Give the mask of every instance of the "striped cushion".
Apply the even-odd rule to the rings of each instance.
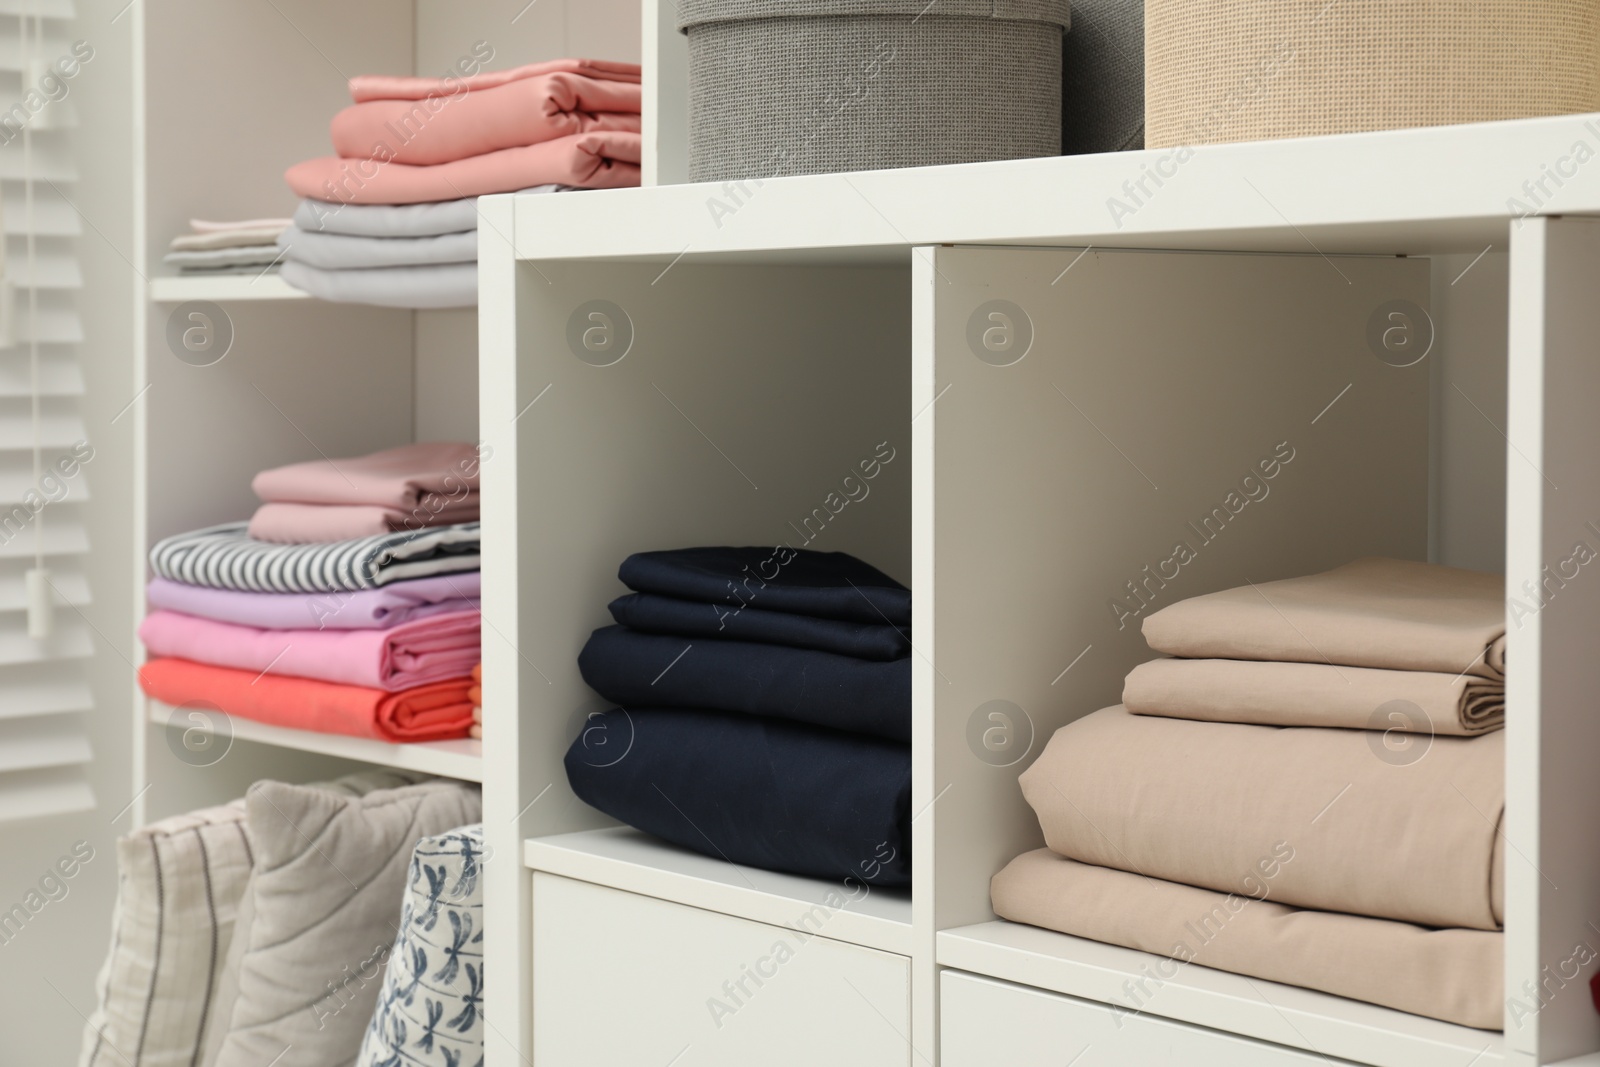
[[[480,569],[480,526],[476,522],[383,534],[340,542],[285,544],[257,540],[248,536],[248,524],[241,521],[175,535],[158,542],[150,552],[151,567],[159,577],[192,585],[255,592],[282,593],[327,593],[372,588],[403,579]]]
[[[237,918],[254,862],[253,842],[246,818],[246,801],[242,798],[223,806],[179,815],[143,827],[117,841],[119,879],[110,952],[97,977],[98,1005],[85,1026],[79,1067],[193,1067],[203,1061],[200,1052],[208,1027],[208,1002],[218,993]],[[375,769],[350,775],[321,787],[349,797],[411,784],[422,775]]]
[[[231,940],[236,911],[253,863],[242,799],[227,805],[166,819],[121,838],[117,844],[119,881],[111,950],[98,976],[99,1003],[85,1029],[79,1067],[188,1067],[196,1061],[207,1002]]]

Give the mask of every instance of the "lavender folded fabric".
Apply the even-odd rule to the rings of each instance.
[[[164,609],[215,620],[274,630],[380,630],[431,616],[479,608],[481,591],[481,573],[472,571],[393,582],[380,587],[351,592],[309,594],[248,592],[198,586],[156,577],[147,586],[147,603],[152,610]]]
[[[467,675],[481,657],[481,615],[475,610],[414,620],[383,630],[266,630],[159,610],[145,617],[139,629],[140,638],[152,655],[183,659],[215,666],[396,692]]]

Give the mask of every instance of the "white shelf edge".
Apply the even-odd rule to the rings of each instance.
[[[1574,142],[1600,139],[1600,116],[1573,115],[1197,147],[1179,164],[1168,149],[778,178],[760,182],[670,185],[590,192],[580,196],[518,196],[514,239],[519,260],[674,259],[680,255],[748,257],[766,253],[830,253],[856,258],[939,244],[1021,244],[1317,253],[1352,252],[1414,255],[1505,246],[1508,228],[1523,212],[1512,200],[1544,214],[1600,214],[1600,173],[1585,170],[1534,204],[1523,184],[1571,153]],[[1149,175],[1166,174],[1158,188]]]
[[[909,896],[855,886],[739,866],[677,848],[630,828],[616,827],[526,840],[523,863],[531,869],[776,926],[783,926],[834,940],[910,957],[913,945]],[[846,900],[853,893],[859,898],[835,909],[824,905],[831,892]]]
[[[264,274],[238,274],[159,276],[150,278],[148,284],[149,298],[156,303],[181,303],[193,300],[224,301],[255,301],[297,299],[311,299],[308,294],[291,286],[276,273]]]
[[[398,744],[342,735],[326,734],[274,726],[231,715],[229,721],[234,739],[242,740],[456,779],[481,783],[483,779],[482,742],[473,738]],[[168,722],[173,709],[156,701],[149,701],[148,721],[169,728],[177,728],[184,724]]]
[[[1379,1067],[1489,1067],[1505,1063],[1503,1034],[1452,1024],[1307,989],[1242,976],[1193,964],[1184,966],[1175,978],[1158,984],[1144,1001],[1144,1013]],[[1167,958],[1016,923],[1001,920],[939,932],[937,939],[938,965],[1121,1008],[1132,1014],[1140,1005],[1130,1000],[1124,982],[1147,980],[1146,969]]]

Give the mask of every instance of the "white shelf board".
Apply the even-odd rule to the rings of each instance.
[[[149,297],[155,303],[179,303],[195,300],[218,302],[296,299],[309,299],[309,294],[291,286],[275,273],[259,274],[233,274],[162,276],[149,278]]]
[[[527,840],[524,861],[529,868],[690,906],[780,926],[802,929],[831,939],[908,956],[912,953],[911,902],[909,893],[784,874],[729,863],[668,844],[632,828],[616,827]],[[846,906],[831,909],[823,905],[831,893],[847,900]]]
[[[903,257],[908,246],[955,243],[1400,254],[1479,252],[1491,244],[1504,250],[1515,197],[1544,214],[1600,214],[1600,167],[1581,167],[1536,205],[1523,184],[1539,180],[1581,142],[1600,148],[1600,115],[1578,115],[1478,124],[1198,147],[1179,164],[1174,149],[783,178],[759,184],[694,184],[515,198],[516,257],[543,260],[631,258],[664,263],[684,254],[741,260]],[[1148,195],[1127,190],[1143,178]],[[1146,175],[1167,171],[1160,187]]]
[[[1488,1067],[1505,1063],[1503,1034],[1455,1025],[1298,987],[1246,977],[1193,964],[1183,966],[1175,978],[1154,985],[1147,969],[1166,958],[1007,921],[996,921],[939,932],[937,939],[937,964],[1118,1007],[1131,1013],[1139,1008],[1124,983],[1143,980],[1152,993],[1143,999],[1143,1012],[1380,1067]]]
[[[467,781],[483,782],[482,740],[462,739],[396,744],[349,736],[319,733],[275,726],[231,715],[229,721],[234,739],[242,740]],[[168,722],[173,709],[159,702],[150,701],[149,717],[151,722],[174,729],[186,726],[183,722]]]

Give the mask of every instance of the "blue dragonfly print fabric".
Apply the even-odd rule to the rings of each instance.
[[[413,851],[396,938],[387,963],[377,1008],[367,1030],[354,1067],[482,1067],[484,1060],[483,1017],[483,900],[481,878],[484,849],[482,826],[478,824],[420,840]]]

